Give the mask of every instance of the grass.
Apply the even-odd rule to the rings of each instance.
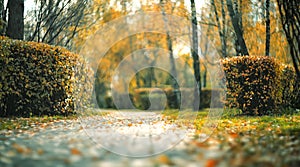
[[[102,116],[108,113],[104,112],[97,112],[93,110],[87,109],[84,114],[78,113],[80,114],[71,114],[67,116],[56,115],[52,116],[34,116],[27,118],[19,117],[1,118],[0,116],[0,131],[3,130],[26,130],[30,128],[30,127],[37,126],[45,127],[52,123],[61,121],[66,120],[75,120],[79,118],[79,117],[98,116]]]
[[[291,113],[289,110],[289,113],[284,115],[264,116],[236,116],[240,113],[236,110],[226,111],[222,112],[222,114],[216,121],[218,124],[217,130],[220,131],[225,130],[229,128],[233,128],[241,132],[252,130],[256,130],[265,131],[275,130],[279,132],[300,132],[300,112],[295,112]],[[107,112],[97,112],[93,110],[87,110],[84,115],[55,116],[50,116],[23,118],[0,118],[0,130],[9,129],[7,130],[22,129],[28,129],[31,125],[38,126],[44,126],[48,123],[64,120],[69,120],[76,119],[80,116],[103,116]],[[195,129],[200,130],[207,119],[209,113],[220,112],[219,109],[204,109],[197,112],[186,110],[178,112],[178,110],[166,110],[162,112],[165,118],[170,121],[180,121],[184,124],[189,124],[191,123],[197,128]]]
[[[215,121],[218,125],[217,130],[220,131],[228,129],[229,127],[237,130],[240,132],[245,132],[250,130],[261,131],[270,131],[275,130],[278,132],[286,133],[287,132],[300,132],[300,112],[289,112],[288,114],[263,116],[244,116],[240,115],[239,111],[235,110],[231,111],[227,110],[228,111],[224,111],[220,117],[216,116],[217,120]],[[183,122],[188,124],[192,121],[197,130],[200,130],[205,122],[208,118],[209,112],[221,112],[220,109],[204,109],[196,113],[192,111],[184,111],[180,114],[180,118],[178,110],[167,110],[162,113],[167,119],[172,120],[177,120],[183,118]],[[186,118],[191,118],[192,115],[196,115],[193,120],[185,119]]]
[[[223,153],[223,156],[211,160],[217,164],[222,162],[227,166],[300,166],[300,161],[299,157],[300,151],[300,112],[294,111],[279,115],[263,116],[243,116],[236,110],[223,112],[221,117],[215,120],[219,125],[213,128],[203,126],[208,117],[208,109],[205,109],[198,112],[197,117],[192,123],[192,126],[196,127],[196,132],[194,140],[192,142],[196,148],[205,149],[215,149]],[[178,112],[174,111],[165,111],[163,114],[170,119],[178,118]],[[203,143],[203,140],[199,140],[203,133],[210,135]],[[192,111],[188,111],[184,114],[192,114]],[[188,125],[192,121],[184,120]]]
[[[19,117],[21,118],[16,117],[8,118],[0,118],[0,122],[1,122],[0,126],[0,130],[17,130],[19,129],[24,130],[28,129],[33,126],[46,126],[51,123],[56,122],[63,120],[70,120],[75,119],[78,117],[75,115],[70,115],[68,116],[47,116],[39,117],[35,116],[27,118]]]

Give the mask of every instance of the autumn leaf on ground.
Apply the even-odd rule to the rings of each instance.
[[[214,159],[208,159],[206,162],[205,167],[215,167],[218,163],[218,161]]]
[[[74,148],[73,147],[70,151],[72,155],[81,155],[81,153],[78,149]]]
[[[171,165],[173,165],[173,163],[167,155],[163,154],[164,155],[160,155],[158,158],[158,162],[162,164]]]
[[[15,142],[12,146],[18,153],[23,154],[27,154],[31,153],[31,149],[28,148],[20,145],[16,143]]]

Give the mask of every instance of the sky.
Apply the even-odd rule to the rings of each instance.
[[[24,13],[26,14],[28,10],[32,9],[34,4],[34,0],[25,0],[24,3]],[[5,7],[6,9],[6,5],[8,0],[4,0]]]

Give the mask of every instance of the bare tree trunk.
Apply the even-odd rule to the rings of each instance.
[[[160,0],[160,4],[162,8],[162,13],[164,21],[164,23],[166,26],[167,40],[167,44],[169,52],[169,56],[171,68],[171,74],[174,79],[172,84],[173,90],[174,88],[174,93],[176,97],[176,102],[174,104],[178,107],[179,107],[180,97],[179,86],[177,82],[177,74],[175,62],[173,54],[173,47],[172,40],[170,36],[170,33],[167,27],[167,22],[168,22],[165,11],[164,7],[164,3],[166,3],[162,1],[164,0]]]
[[[300,23],[299,25],[300,19],[300,13],[299,9],[300,3],[298,0],[277,0],[277,2],[281,18],[282,26],[286,36],[289,46],[290,50],[290,54],[292,58],[293,64],[299,80],[300,76],[300,68],[299,70],[300,62],[300,55],[299,51],[300,45]]]
[[[241,5],[238,5],[237,1],[236,4],[237,10],[236,11],[238,15],[240,28],[241,28],[242,34],[244,34],[243,21],[243,14],[242,7],[243,5],[242,4],[243,0],[239,0],[239,4]]]
[[[227,0],[227,6],[231,20],[236,36],[238,44],[240,47],[241,51],[241,55],[249,55],[249,53],[244,39],[242,29],[240,25],[239,18],[238,14],[235,12],[234,11],[233,7],[232,2],[231,0]]]
[[[200,96],[201,90],[201,84],[200,67],[200,63],[198,53],[198,38],[197,21],[196,10],[195,1],[193,0],[191,0],[191,6],[192,30],[192,54],[193,60],[194,76],[196,81],[194,93],[194,108],[193,108],[195,111],[200,109],[201,107],[201,100]]]
[[[205,45],[202,51],[202,47],[200,48],[201,50],[201,52],[203,56],[206,60],[209,65],[210,63],[210,62],[207,57],[208,52],[209,40],[209,35],[211,26],[209,25],[207,29],[206,35],[205,36],[205,40],[200,42],[205,44]],[[208,68],[206,63],[203,63],[204,70],[203,73],[204,73],[203,76],[203,88],[206,88],[207,84],[207,74]]]
[[[137,61],[133,50],[133,41],[132,40],[133,36],[130,36],[129,38],[130,52],[132,54],[132,58],[133,62]],[[137,88],[138,88],[142,87],[140,85],[140,78],[139,71],[136,70],[138,69],[134,69],[136,73],[135,75]]]
[[[226,40],[227,42],[226,29],[226,15],[225,11],[224,0],[221,0],[222,16],[222,37],[223,35],[222,42],[222,52],[223,58],[227,57],[227,45]]]
[[[4,17],[4,0],[0,0],[0,19],[3,19]]]
[[[225,21],[226,20],[225,15],[224,4],[224,0],[221,0],[222,8],[222,27],[221,25],[218,12],[216,5],[214,0],[211,0],[211,4],[213,8],[215,16],[215,17],[217,24],[219,35],[221,41],[222,53],[222,57],[226,57],[227,52],[226,49],[227,45],[226,47],[226,33],[225,35],[226,31],[225,26],[226,26]]]
[[[207,86],[207,67],[208,66],[204,65],[204,69],[203,80],[203,88],[206,88]]]
[[[265,48],[265,56],[269,56],[270,55],[269,51],[270,53],[270,36],[271,38],[270,29],[270,0],[266,0],[266,10],[265,8],[266,14],[266,41],[265,45],[266,43]]]
[[[24,0],[9,0],[8,3],[8,10],[9,14],[8,17],[8,21],[7,34],[10,38],[23,40],[24,34]]]
[[[4,35],[6,28],[6,22],[4,4],[4,0],[0,0],[0,35]]]

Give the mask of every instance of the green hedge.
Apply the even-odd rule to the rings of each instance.
[[[174,109],[178,108],[174,102],[176,97],[174,92],[172,88],[162,88],[163,92],[159,91],[155,91],[158,89],[156,88],[139,88],[141,89],[136,89],[134,93],[133,98],[135,106],[139,108],[140,109],[148,109],[150,106],[150,102],[151,100],[154,104],[158,104],[155,106],[151,106],[151,108],[161,108],[161,106],[165,103],[162,99],[166,96],[167,103],[165,107],[165,108],[170,109]],[[204,108],[210,108],[210,107],[214,108],[223,107],[223,103],[221,97],[222,90],[220,89],[202,89],[201,96],[202,100],[201,107]],[[179,104],[181,108],[181,109],[185,109],[189,108],[190,110],[193,105],[194,93],[194,89],[192,88],[181,88],[180,91],[181,97],[185,97],[181,99],[182,105]],[[211,104],[212,99],[213,100],[213,104],[211,106]],[[154,102],[159,102],[157,101],[161,101],[161,103],[156,103]],[[163,93],[166,95],[161,95]],[[151,94],[149,93],[152,92]]]
[[[201,97],[201,101],[200,108],[223,108],[224,103],[223,105],[222,94],[223,90],[222,89],[218,89],[202,88],[200,96]],[[183,96],[187,98],[182,99],[183,107],[185,106],[189,107],[193,106],[194,93],[194,89],[192,88],[181,88],[180,91],[182,95]]]
[[[283,65],[282,65],[272,57],[258,56],[238,56],[240,57],[227,58],[222,60],[222,63],[225,74],[227,91],[226,104],[227,107],[241,109],[244,114],[251,115],[261,115],[274,114],[280,112],[279,108],[285,105],[290,107],[292,103],[291,95],[297,90],[293,90],[294,83],[289,81],[295,79],[294,71],[290,68],[283,68]]]
[[[281,104],[280,106],[284,108],[300,108],[300,80],[297,76],[293,67],[284,65],[282,65],[281,82]]]
[[[97,105],[101,108],[105,108],[120,109],[135,109],[135,107],[133,101],[133,96],[132,94],[120,93],[115,93],[114,96],[105,96],[104,98],[105,104],[101,104],[104,106],[101,106]],[[119,104],[118,105],[118,106],[115,105]],[[129,100],[128,98],[129,96]]]
[[[165,101],[164,101],[161,103],[157,104],[157,106],[153,105],[152,105],[150,109],[156,110],[154,109],[161,109],[163,105],[165,109],[166,108],[177,108],[177,106],[175,102],[176,97],[174,92],[172,88],[160,88],[162,89],[154,88],[138,88],[140,89],[135,89],[133,95],[133,100],[136,107],[143,110],[149,109],[151,102],[154,104],[159,100],[164,100],[162,99],[166,98],[166,103],[168,103],[164,106]]]
[[[136,101],[135,103],[136,107],[142,110],[160,110],[164,109],[168,107],[169,108],[166,103],[166,96],[164,94],[160,93],[152,93],[148,94],[144,94],[140,95],[140,101]]]
[[[92,75],[91,71],[87,69],[84,60],[77,55],[72,53],[65,49],[60,47],[56,47],[45,44],[33,42],[27,42],[9,39],[5,37],[0,37],[0,78],[0,116],[20,116],[27,117],[33,115],[66,115],[70,113],[74,113],[74,108],[84,106],[88,104],[90,99],[86,94],[92,87],[89,76]]]

